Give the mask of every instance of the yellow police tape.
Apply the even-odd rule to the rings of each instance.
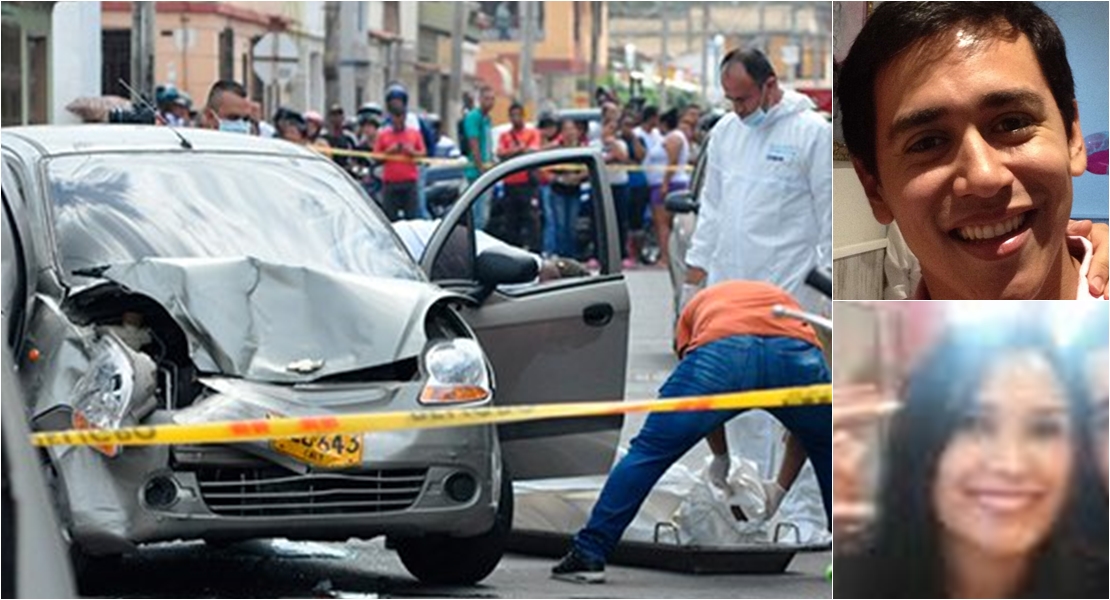
[[[309,148],[326,155],[352,157],[387,162],[401,162],[430,165],[431,166],[442,165],[465,166],[470,162],[464,158],[445,158],[411,157],[402,155],[381,153],[325,147],[308,146]],[[644,167],[640,165],[626,164],[612,164],[606,165],[606,169],[633,171],[646,171],[651,170],[657,172],[684,171],[693,171],[693,166],[689,165]],[[585,169],[585,165],[562,166],[546,167],[540,170],[563,171]],[[487,168],[495,167],[497,163],[488,163]]]
[[[662,412],[793,407],[832,404],[831,384],[706,396],[634,401],[615,401],[450,409],[430,407],[424,410],[290,418],[278,418],[193,424],[141,426],[109,430],[86,429],[35,433],[31,437],[32,445],[39,446],[215,444],[282,439],[310,435],[375,432],[408,429],[424,429],[508,423],[541,419],[607,416],[638,412]]]

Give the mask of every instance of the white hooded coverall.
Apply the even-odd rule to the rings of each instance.
[[[827,312],[827,299],[804,284],[806,276],[816,266],[831,267],[832,220],[831,124],[817,113],[809,97],[784,89],[782,100],[771,108],[760,127],[747,127],[733,111],[721,119],[712,131],[709,141],[706,180],[701,192],[698,220],[685,263],[707,271],[707,285],[734,279],[765,281],[782,287],[810,312]]]

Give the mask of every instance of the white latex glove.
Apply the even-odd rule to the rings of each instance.
[[[715,454],[712,459],[708,467],[707,472],[710,483],[731,494],[731,488],[727,481],[730,469],[730,459],[727,454],[719,455]]]
[[[702,289],[699,285],[688,283],[684,283],[681,291],[679,311],[681,314],[692,298]]]
[[[766,505],[765,518],[769,519],[774,516],[782,501],[785,496],[787,491],[776,481],[764,481],[763,485],[767,498]]]

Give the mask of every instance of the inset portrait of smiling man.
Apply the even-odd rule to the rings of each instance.
[[[1074,179],[1088,171],[1088,150],[1080,124],[1079,109],[1096,111],[1104,127],[1107,110],[1105,90],[1099,102],[1080,107],[1065,41],[1055,21],[1033,2],[888,2],[875,7],[838,68],[836,84],[844,142],[873,215],[883,225],[895,223],[906,246],[920,263],[921,277],[910,297],[916,299],[1080,299],[1104,297],[1106,274],[1105,224],[1096,223],[1087,236],[1069,234],[1069,222],[1076,204]],[[1090,43],[1105,56],[1107,4],[1094,3],[1102,12],[1100,40],[1071,40],[1067,43]],[[1084,207],[1094,200],[1093,220],[1105,222],[1107,198],[1104,184],[1099,198],[1083,198]]]

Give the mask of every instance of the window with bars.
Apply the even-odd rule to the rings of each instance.
[[[113,95],[128,98],[131,96],[119,81],[122,80],[131,81],[131,36],[129,28],[119,30],[103,30],[102,35],[102,94],[107,95]]]

